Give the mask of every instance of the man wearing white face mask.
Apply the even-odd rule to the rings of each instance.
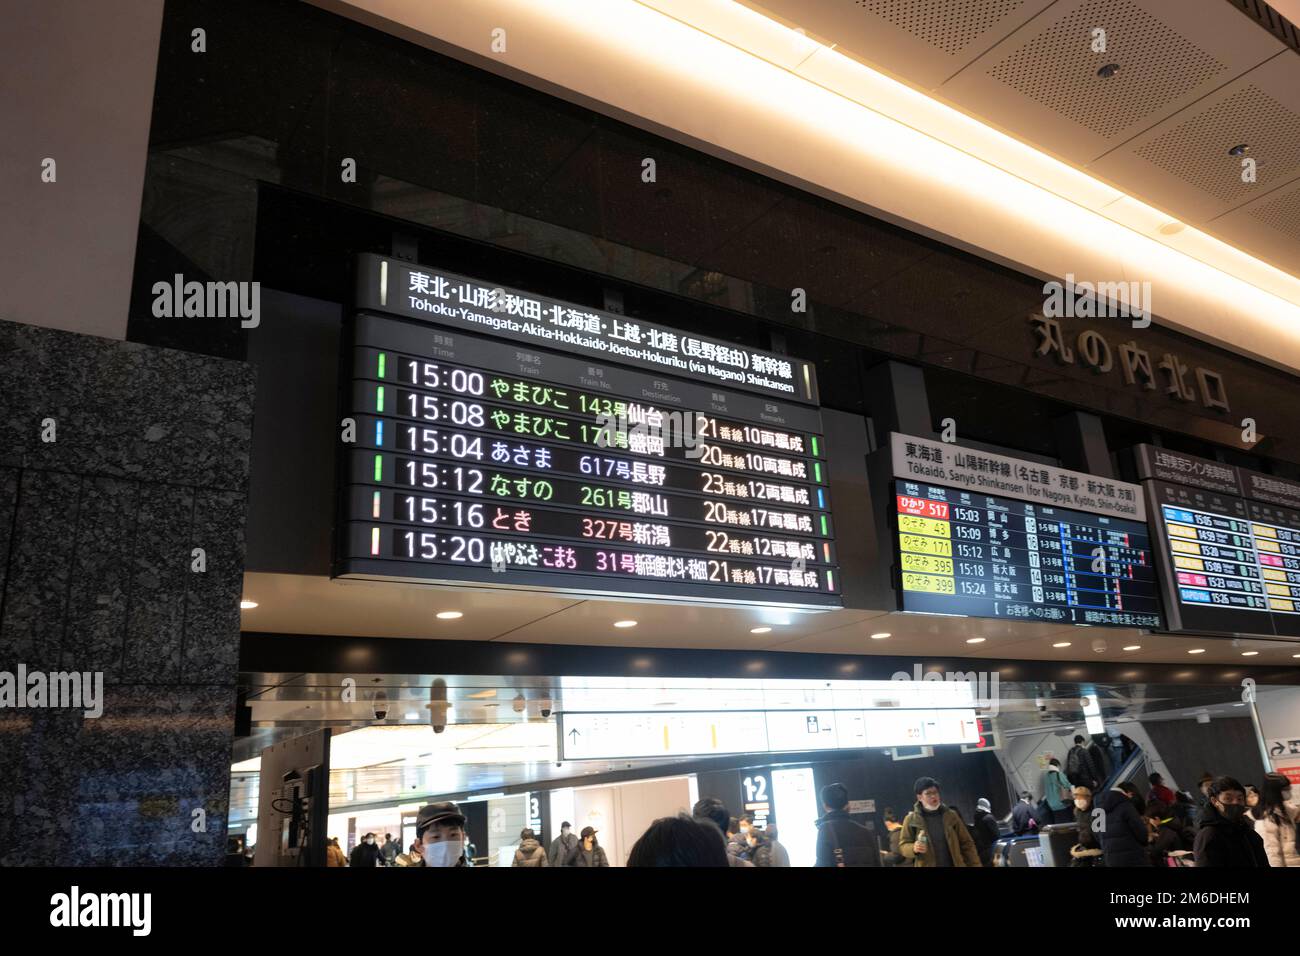
[[[417,815],[416,828],[416,842],[422,851],[422,859],[411,866],[444,867],[466,867],[470,865],[465,856],[465,817],[454,802],[441,802],[424,806]]]
[[[917,800],[912,811],[905,817],[900,835],[899,847],[901,854],[917,868],[942,867],[978,867],[982,865],[973,839],[957,812],[942,803],[938,782],[932,777],[922,776],[913,784]]]

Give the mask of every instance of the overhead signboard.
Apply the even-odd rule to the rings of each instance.
[[[714,755],[740,753],[797,752],[905,745],[968,744],[978,742],[979,734],[973,708],[919,710],[818,710],[561,713],[557,715],[561,759],[572,760]]]
[[[903,611],[1040,621],[1050,623],[1154,628],[1161,627],[1158,591],[1143,502],[1139,486],[896,433],[891,442],[893,476],[890,516],[896,586]],[[1067,507],[1066,503],[1086,505],[1090,510]]]
[[[1138,470],[1153,514],[1159,564],[1171,629],[1300,636],[1300,483],[1144,444],[1136,449]]]
[[[344,462],[337,574],[345,576],[452,582],[615,595],[806,606],[841,604],[825,445],[812,368],[799,360],[709,340],[643,322],[380,257],[363,256],[359,264],[358,309],[353,321],[347,414],[356,421],[357,437]],[[369,310],[396,312],[408,319],[374,314]]]

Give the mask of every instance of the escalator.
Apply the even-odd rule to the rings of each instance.
[[[1071,864],[1070,848],[1078,842],[1076,823],[1050,824],[1023,835],[1007,835],[995,842],[993,849],[993,865],[1019,867],[1067,867]],[[1142,748],[1125,736],[1124,743],[1132,748],[1118,766],[1113,768],[1099,792],[1104,792],[1126,782],[1138,784],[1139,780],[1145,782],[1150,774],[1150,760]]]

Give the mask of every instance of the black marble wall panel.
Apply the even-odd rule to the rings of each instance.
[[[239,624],[254,374],[244,363],[0,322],[0,671],[74,671],[102,679],[101,715],[76,708],[0,705],[0,865],[217,865],[224,852]],[[45,420],[54,419],[55,441],[41,440]]]

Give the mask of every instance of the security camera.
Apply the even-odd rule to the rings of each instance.
[[[553,708],[553,699],[549,698],[544,698],[539,701],[539,709],[542,717],[547,718],[550,716]]]
[[[372,699],[372,704],[374,716],[377,720],[385,720],[388,710],[388,698],[385,691],[379,690],[374,695]]]
[[[513,710],[517,713],[523,713],[526,708],[526,698],[522,692],[513,699]]]

